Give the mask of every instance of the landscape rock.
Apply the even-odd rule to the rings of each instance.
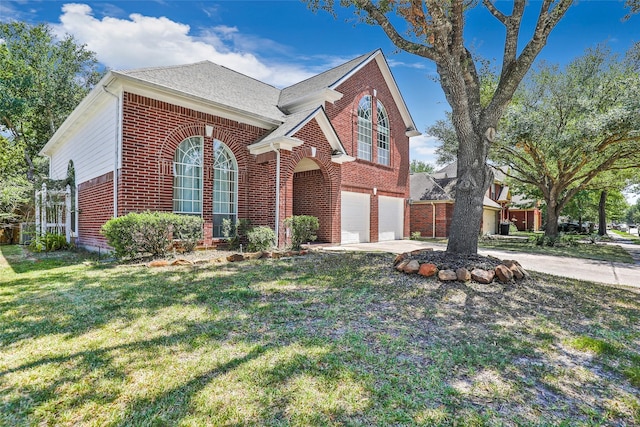
[[[411,274],[418,273],[420,266],[419,262],[416,260],[412,260],[407,263],[403,269],[404,273]]]
[[[451,270],[442,270],[438,272],[438,279],[442,281],[453,281],[457,280],[457,276],[455,271]]]
[[[418,274],[426,277],[430,277],[434,275],[438,272],[438,269],[436,265],[431,263],[425,263],[420,265],[420,270],[419,268]]]
[[[426,252],[432,252],[433,250],[433,248],[426,248],[422,249],[417,249],[410,252],[410,255],[413,256],[418,256]]]
[[[405,253],[400,253],[402,254],[398,254],[394,259],[394,263],[393,261],[394,266],[398,265],[399,263],[403,261],[407,258],[407,254]]]
[[[148,267],[165,267],[169,265],[169,261],[165,260],[154,260],[148,263]]]
[[[178,258],[176,259],[170,263],[171,266],[184,265],[193,265],[193,262],[184,258]]]
[[[514,275],[514,273],[508,267],[503,264],[501,264],[495,268],[495,273],[498,278],[499,281],[503,283],[508,283],[513,279]]]
[[[471,279],[471,274],[467,268],[461,267],[456,270],[457,281],[458,280],[464,282],[470,281]]]
[[[249,260],[258,259],[262,258],[263,254],[263,252],[254,252],[252,253],[247,253],[243,254],[245,260]]]
[[[492,282],[495,276],[495,271],[493,270],[473,269],[471,272],[471,278],[476,282],[484,284],[488,284]]]
[[[403,272],[405,267],[409,262],[410,261],[405,259],[395,266],[395,268],[399,271]]]
[[[234,254],[233,254],[226,257],[227,261],[232,262],[237,262],[242,261],[245,259],[243,255],[241,254],[236,254],[238,253]]]

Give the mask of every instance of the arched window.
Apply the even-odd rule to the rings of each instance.
[[[372,157],[372,104],[370,95],[365,95],[360,101],[358,107],[358,113],[357,136],[358,142],[357,157],[361,159],[371,161]]]
[[[377,156],[377,162],[383,165],[389,165],[390,139],[389,119],[385,109],[381,102],[377,100],[377,149],[378,147]]]
[[[202,214],[202,196],[203,170],[202,166],[203,154],[203,141],[201,137],[195,136],[186,139],[180,143],[176,150],[174,160],[173,209],[175,213],[188,214]]]
[[[236,223],[237,211],[237,199],[238,167],[234,156],[230,149],[223,143],[218,140],[214,140],[213,153],[213,169],[214,173],[213,182],[213,238],[224,237],[222,231],[223,219],[229,219],[232,223]]]

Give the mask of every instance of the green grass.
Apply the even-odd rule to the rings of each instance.
[[[610,232],[612,232],[626,239],[630,240],[630,242],[636,244],[640,244],[640,238],[637,234],[632,234],[618,230],[610,230]]]
[[[537,274],[513,286],[445,283],[398,273],[391,268],[392,255],[359,253],[316,253],[300,258],[152,269],[139,265],[114,265],[74,253],[33,255],[16,246],[2,246],[0,260],[0,425],[112,426],[201,425],[319,426],[332,425],[640,425],[640,296],[639,292]]]
[[[634,263],[633,259],[627,251],[618,245],[597,243],[599,244],[594,244],[576,241],[583,236],[576,236],[573,244],[567,245],[549,246],[537,245],[529,240],[493,239],[482,239],[478,242],[479,247],[528,253],[590,259],[604,261],[628,263]]]

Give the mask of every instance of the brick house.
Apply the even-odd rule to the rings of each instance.
[[[110,218],[132,212],[152,210],[201,215],[205,221],[204,244],[213,246],[222,241],[221,221],[240,218],[276,229],[281,247],[288,237],[282,220],[293,215],[313,215],[320,219],[319,242],[344,243],[400,239],[409,235],[409,137],[419,135],[382,52],[378,49],[282,90],[208,61],[186,65],[109,72],[59,128],[40,153],[50,159],[50,179],[63,179],[72,166],[75,172],[74,188],[76,212],[72,225],[77,244],[91,248],[107,247],[99,228]]]
[[[455,186],[457,182],[457,163],[453,162],[433,174],[421,173],[415,173],[410,175],[410,216],[411,232],[420,232],[422,237],[448,237],[453,215],[453,209],[455,201]],[[481,230],[482,234],[498,234],[500,230],[500,223],[511,222],[521,231],[537,231],[541,228],[542,218],[538,203],[527,200],[518,195],[512,195],[510,189],[505,183],[505,176],[503,172],[494,167],[494,181],[490,186],[484,197]]]

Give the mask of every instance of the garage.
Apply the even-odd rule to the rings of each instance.
[[[499,211],[491,209],[487,209],[486,206],[483,210],[482,234],[497,234],[497,229],[498,217]]]
[[[378,240],[383,241],[398,240],[403,238],[404,222],[404,199],[384,196],[380,196],[378,202]]]
[[[341,192],[341,244],[369,242],[370,238],[370,195],[365,193]]]

